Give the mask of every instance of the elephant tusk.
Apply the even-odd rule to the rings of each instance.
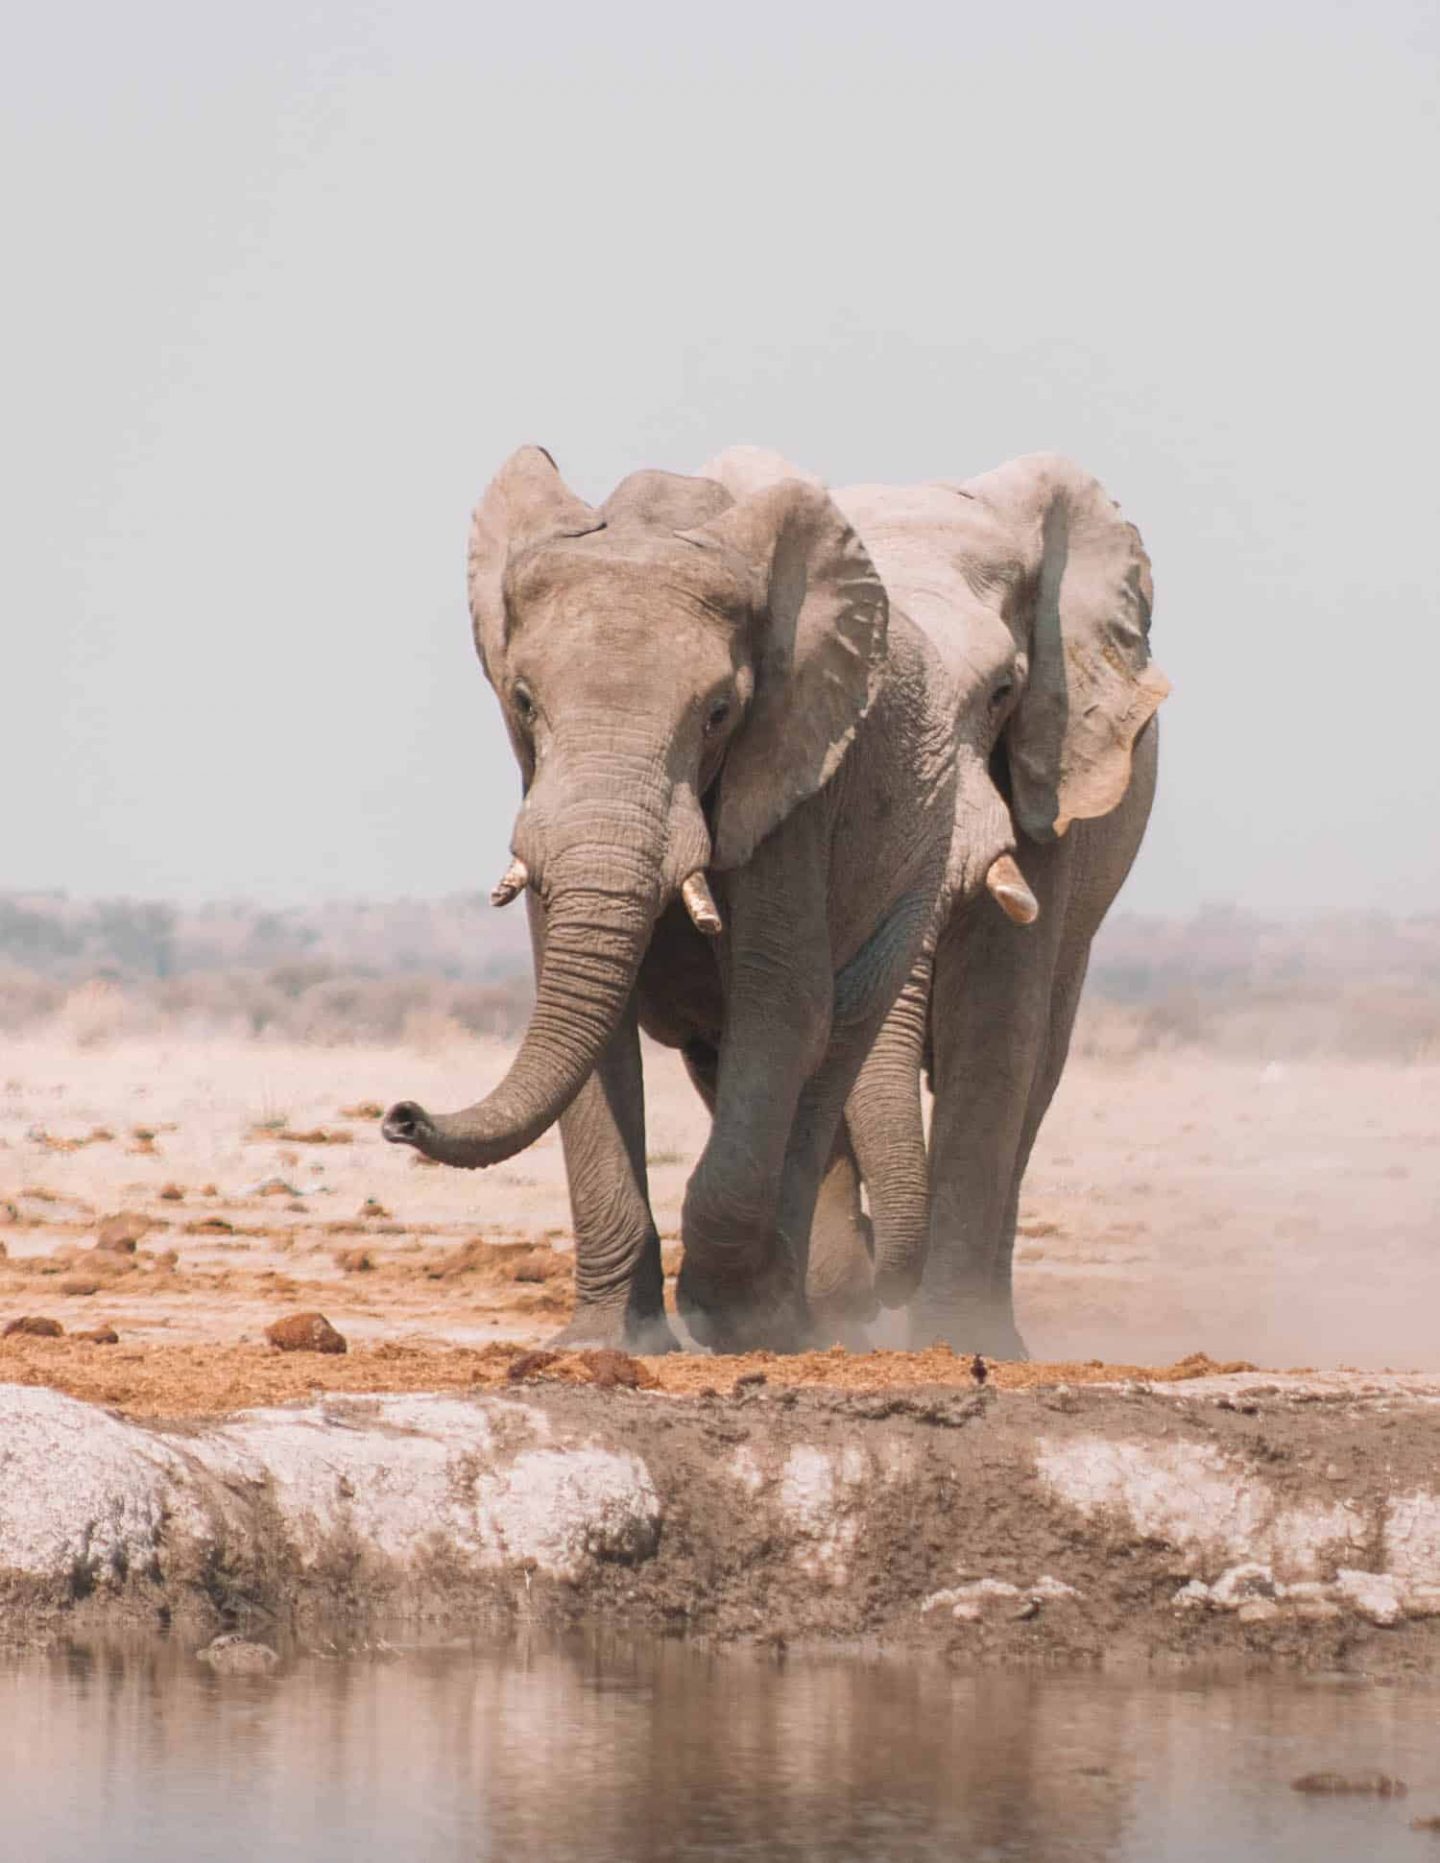
[[[1010,920],[1017,925],[1028,925],[1034,923],[1040,912],[1039,903],[1012,856],[1007,854],[998,857],[991,865],[986,875],[986,885],[990,893]]]
[[[696,928],[705,935],[711,937],[719,936],[723,929],[723,922],[703,872],[697,870],[685,880],[680,889],[681,897]]]
[[[515,858],[490,893],[491,904],[496,907],[506,906],[522,893],[529,883],[528,869],[523,861]]]

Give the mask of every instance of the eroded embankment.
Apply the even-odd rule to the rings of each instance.
[[[727,1397],[542,1385],[493,1393],[344,1397],[160,1426],[123,1419],[50,1390],[0,1386],[0,1621],[9,1637],[51,1637],[85,1625],[170,1625],[200,1638],[235,1626],[277,1638],[343,1622],[352,1632],[408,1620],[461,1626],[511,1615],[558,1622],[583,1616],[732,1637],[909,1638],[964,1658],[1034,1660],[1202,1659],[1234,1654],[1370,1668],[1431,1664],[1440,1642],[1440,1382],[1236,1377],[1165,1387],[1051,1387],[1014,1391],[784,1389],[756,1382]]]

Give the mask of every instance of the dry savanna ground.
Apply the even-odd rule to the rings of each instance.
[[[0,1381],[42,1382],[145,1414],[223,1408],[329,1389],[432,1388],[503,1383],[519,1355],[555,1331],[569,1312],[571,1232],[558,1135],[485,1175],[429,1167],[380,1141],[375,1115],[382,1102],[408,1095],[440,1108],[470,1100],[499,1078],[509,1051],[499,1043],[456,1038],[431,1047],[309,1047],[237,1040],[129,1039],[98,1048],[39,1033],[9,1043],[0,1072],[0,1326],[20,1318],[55,1321],[59,1337],[16,1332],[0,1339]],[[995,1368],[998,1381],[1114,1376],[1114,1367],[1170,1366],[1175,1377],[1209,1359],[1278,1366],[1440,1369],[1440,1067],[1321,1060],[1265,1065],[1188,1050],[1073,1062],[1038,1148],[1022,1206],[1018,1275],[1021,1320],[1037,1364]],[[903,1355],[818,1353],[787,1361],[653,1360],[637,1374],[675,1390],[721,1388],[760,1370],[774,1382],[966,1382],[970,1360],[908,1337],[893,1315],[876,1327],[873,1346],[917,1348]],[[648,1054],[651,1187],[673,1274],[682,1188],[704,1136],[705,1117],[673,1056]],[[350,1344],[345,1356],[272,1350],[264,1330],[283,1316],[320,1310]],[[596,1375],[579,1361],[547,1368],[579,1379]]]

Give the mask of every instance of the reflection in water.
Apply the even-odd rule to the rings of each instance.
[[[1040,1863],[1178,1863],[1407,1858],[1438,1854],[1437,1839],[1410,1832],[1411,1816],[1440,1810],[1440,1763],[1431,1690],[1297,1681],[1170,1683],[1012,1673],[956,1674],[934,1661],[705,1652],[681,1644],[604,1638],[412,1652],[393,1662],[299,1660],[270,1678],[219,1678],[173,1649],[88,1649],[0,1664],[0,1856],[60,1863],[287,1857],[311,1860],[526,1858],[967,1859]],[[1405,1802],[1306,1800],[1288,1789],[1300,1771],[1369,1766],[1400,1774],[1412,1787]]]

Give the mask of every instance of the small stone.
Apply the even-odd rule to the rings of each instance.
[[[336,1264],[344,1273],[359,1273],[373,1271],[375,1264],[370,1250],[363,1248],[340,1249],[335,1258]]]
[[[61,1293],[68,1297],[85,1297],[92,1296],[99,1291],[100,1283],[92,1278],[81,1276],[68,1276],[59,1283]]]
[[[1440,1816],[1429,1816],[1412,1819],[1410,1825],[1411,1829],[1418,1832],[1440,1833]]]
[[[267,1675],[280,1662],[277,1652],[268,1646],[233,1634],[219,1636],[195,1653],[197,1660],[205,1663],[218,1673],[236,1675]]]
[[[53,1338],[62,1337],[65,1330],[58,1321],[48,1317],[27,1315],[15,1318],[6,1323],[0,1336],[6,1337],[14,1335]]]
[[[507,1381],[519,1383],[539,1376],[559,1361],[561,1355],[557,1352],[541,1349],[522,1353],[511,1362],[506,1371]]]
[[[349,1350],[345,1338],[319,1312],[307,1312],[286,1316],[266,1328],[265,1337],[271,1345],[282,1351],[307,1351],[329,1354],[342,1354]]]
[[[358,1213],[361,1218],[389,1219],[391,1212],[374,1197],[367,1197],[362,1204]]]
[[[132,1212],[122,1212],[106,1219],[98,1231],[96,1249],[109,1252],[133,1254],[139,1242],[153,1225],[147,1216]]]
[[[167,1182],[158,1193],[160,1200],[172,1202],[180,1202],[184,1200],[185,1192],[183,1187],[173,1182]]]
[[[103,1346],[119,1344],[119,1335],[112,1326],[105,1325],[89,1331],[76,1332],[70,1337],[82,1342]]]
[[[1336,1620],[1343,1614],[1339,1605],[1330,1600],[1322,1598],[1303,1598],[1293,1601],[1290,1608],[1297,1619],[1309,1622],[1323,1622]]]
[[[1180,1611],[1198,1610],[1210,1607],[1213,1601],[1210,1587],[1199,1580],[1193,1579],[1177,1591],[1172,1601],[1173,1608]]]
[[[586,1350],[581,1357],[592,1373],[593,1383],[601,1388],[652,1389],[658,1385],[658,1380],[648,1367],[631,1355],[609,1348]]]
[[[1236,1614],[1239,1622],[1248,1623],[1272,1622],[1280,1617],[1280,1607],[1273,1600],[1265,1598],[1254,1598],[1240,1605]]]

